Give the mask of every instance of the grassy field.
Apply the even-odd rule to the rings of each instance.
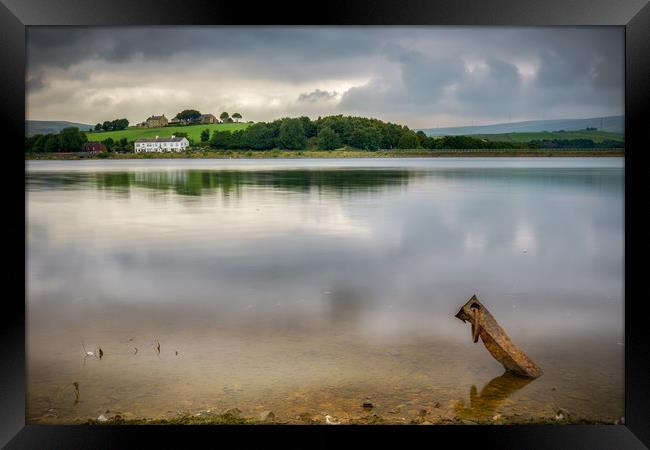
[[[604,140],[612,140],[623,141],[625,137],[621,134],[611,132],[584,130],[577,131],[555,132],[528,132],[514,133],[492,134],[483,134],[471,135],[471,137],[485,139],[489,141],[510,142],[527,142],[532,140],[557,139],[590,139],[596,142],[601,142]]]
[[[86,133],[89,141],[102,141],[110,137],[115,141],[126,137],[128,141],[134,141],[141,138],[168,137],[179,132],[187,133],[189,137],[198,142],[200,139],[200,134],[203,130],[208,129],[212,132],[216,130],[219,131],[235,131],[247,128],[251,124],[245,123],[228,123],[224,124],[211,124],[180,126],[172,126],[157,128],[146,128],[130,127],[124,130]]]

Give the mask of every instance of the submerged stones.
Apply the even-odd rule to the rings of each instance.
[[[559,421],[562,420],[568,420],[570,415],[568,411],[569,410],[567,410],[563,408],[559,408],[556,414],[555,419]]]
[[[325,417],[325,421],[327,425],[337,425],[341,424],[341,422],[330,415],[326,415]]]
[[[263,422],[271,422],[275,421],[275,414],[270,410],[265,410],[267,411],[263,411],[260,415],[260,420]]]
[[[238,417],[241,415],[242,411],[238,408],[234,407],[236,408],[230,408],[226,409],[223,413],[224,417],[226,415]]]

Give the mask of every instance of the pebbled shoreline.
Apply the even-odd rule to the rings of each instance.
[[[619,421],[611,422],[603,420],[594,420],[565,418],[559,419],[548,417],[535,418],[531,417],[506,416],[497,418],[469,420],[456,417],[446,418],[425,416],[413,419],[406,419],[386,417],[375,414],[337,420],[342,425],[529,425],[533,424],[554,425],[573,425],[577,424],[592,425],[618,425]],[[326,417],[299,416],[289,419],[263,420],[231,414],[221,414],[204,416],[190,415],[160,419],[141,418],[137,419],[124,419],[118,416],[111,417],[104,421],[89,419],[84,425],[327,425]]]

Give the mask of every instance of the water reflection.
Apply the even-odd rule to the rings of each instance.
[[[380,167],[359,169],[355,168],[290,169],[258,170],[229,170],[201,169],[183,170],[172,168],[166,170],[118,171],[29,171],[27,177],[27,189],[34,190],[65,188],[95,188],[127,192],[133,188],[144,188],[190,196],[197,196],[219,192],[227,195],[239,193],[243,187],[255,187],[298,192],[323,191],[341,194],[356,192],[376,192],[386,187],[404,187],[411,182],[424,177],[438,181],[448,187],[456,185],[461,186],[469,181],[475,184],[490,186],[538,186],[552,189],[563,188],[588,187],[603,193],[620,193],[623,187],[618,168],[506,168],[493,167],[483,168],[466,168],[434,169]]]
[[[354,324],[358,322],[362,319],[364,311],[368,311],[371,304],[365,296],[362,289],[343,286],[338,288],[333,291],[324,291],[324,296],[329,312],[330,321],[332,325]]]
[[[185,169],[177,162],[166,171],[161,168],[83,171],[70,164],[55,171],[34,170],[27,173],[30,302],[45,302],[58,312],[91,314],[101,303],[105,309],[114,303],[117,313],[155,304],[158,311],[184,301],[183,316],[203,316],[208,310],[226,322],[250,303],[260,313],[241,315],[240,324],[268,321],[277,324],[291,323],[294,315],[309,316],[317,322],[339,323],[380,335],[418,330],[447,335],[455,328],[445,320],[458,307],[457,301],[478,292],[512,331],[543,337],[553,327],[559,334],[594,329],[622,330],[622,169],[615,167],[564,167],[565,160],[557,160],[558,168],[536,167],[537,159],[528,167],[432,167],[430,162],[389,161],[386,167],[319,168]],[[273,307],[277,302],[296,303],[301,308]],[[534,312],[535,324],[517,320]]]
[[[126,382],[145,405],[152,399],[141,391],[164,381],[171,390],[184,387],[175,397],[158,398],[154,414],[180,401],[210,398],[219,403],[225,386],[249,381],[251,403],[272,393],[282,405],[298,384],[316,391],[331,380],[353,389],[396,384],[396,376],[408,365],[413,374],[399,378],[409,396],[434,386],[450,388],[447,399],[459,397],[457,389],[495,363],[483,349],[468,346],[466,329],[452,316],[467,297],[477,292],[514,341],[542,363],[546,375],[532,389],[551,383],[601,389],[601,398],[618,398],[622,358],[618,358],[623,327],[623,170],[620,160],[534,161],[416,161],[352,162],[304,161],[221,167],[203,162],[94,163],[34,164],[27,173],[27,282],[30,373],[47,396],[52,383],[69,384],[79,368],[79,341],[99,342],[108,349],[127,352],[119,362],[112,356],[85,367],[84,389],[94,389],[102,397],[104,385],[119,391]],[[495,379],[459,409],[463,415],[498,408],[522,380]],[[612,347],[606,356],[595,354],[580,362],[580,369],[597,366],[598,377],[563,381],[559,374],[576,361],[576,342],[590,342],[596,337]],[[135,336],[141,349],[156,335],[166,348],[178,346],[181,355],[159,360],[148,352],[135,354],[114,341]],[[470,360],[449,354],[450,343],[474,354]],[[349,400],[356,409],[367,392]],[[399,406],[406,399],[389,399]],[[553,341],[563,343],[550,352]]]
[[[459,400],[454,408],[457,416],[463,419],[470,420],[483,420],[492,418],[497,411],[497,408],[516,392],[522,389],[535,380],[531,378],[521,377],[507,371],[499,376],[494,378],[483,387],[479,394],[475,385],[472,385],[469,392],[470,402],[469,407],[466,407],[463,400]]]
[[[106,190],[127,191],[133,188],[144,188],[162,191],[170,191],[180,195],[197,196],[220,192],[226,195],[238,195],[243,187],[252,187],[299,192],[322,191],[339,193],[354,192],[374,192],[386,187],[397,187],[406,185],[410,179],[418,176],[418,172],[401,169],[355,170],[297,170],[286,170],[235,171],[227,170],[184,170],[125,172],[94,172],[32,173],[28,175],[28,189],[49,189],[78,187],[82,188],[95,187]]]

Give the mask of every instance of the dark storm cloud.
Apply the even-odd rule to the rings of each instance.
[[[329,58],[342,59],[359,56],[372,51],[379,44],[361,29],[352,29],[344,33],[334,33],[327,29],[307,29],[296,27],[279,28],[259,27],[248,28],[232,27],[183,27],[167,28],[163,27],[121,28],[60,28],[39,27],[28,30],[28,62],[36,69],[45,66],[66,68],[72,65],[89,60],[101,60],[109,62],[123,62],[141,58],[146,61],[166,60],[184,54],[204,62],[212,58],[251,62],[258,67],[271,66],[278,70],[277,62],[304,61],[310,62]]]
[[[35,92],[45,88],[46,85],[43,79],[43,73],[39,73],[29,77],[26,81],[26,88],[28,92]]]
[[[523,79],[516,66],[506,61],[495,59],[488,59],[483,67],[478,68],[472,72],[464,74],[463,81],[458,87],[456,93],[456,97],[462,102],[466,104],[471,104],[476,108],[489,108],[494,109],[495,105],[499,103],[500,99],[512,97],[514,102],[521,98],[521,94]]]
[[[384,75],[379,75],[364,86],[351,88],[343,95],[341,107],[354,111],[364,112],[364,104],[368,111],[390,105],[391,110],[400,111],[423,107],[433,104],[439,100],[445,88],[463,77],[465,72],[464,62],[457,56],[432,57],[422,52],[405,48],[399,45],[390,43],[381,50],[388,61],[395,63],[400,67],[400,79],[392,79]]]
[[[361,113],[374,111],[382,105],[393,111],[409,110],[415,113],[426,114],[445,112],[452,114],[491,118],[497,120],[518,115],[529,118],[544,116],[569,117],[573,114],[581,115],[622,114],[623,64],[622,31],[618,29],[592,29],[587,30],[553,29],[508,30],[500,35],[498,30],[472,32],[465,36],[458,36],[455,44],[446,43],[447,51],[427,53],[390,44],[384,51],[388,59],[398,63],[400,76],[392,80],[381,74],[364,86],[352,89],[343,95],[342,106]],[[509,34],[508,40],[502,38]]]
[[[508,117],[527,119],[562,117],[583,117],[623,113],[623,29],[610,27],[570,28],[391,27],[154,27],[128,28],[30,27],[27,36],[29,110],[47,116],[42,118],[75,120],[90,116],[94,122],[106,118],[96,111],[104,105],[104,114],[123,111],[132,121],[162,110],[172,115],[179,106],[213,109],[243,109],[251,120],[264,120],[291,114],[321,115],[331,113],[360,114],[402,122],[414,127],[429,126],[436,116],[452,124],[464,125],[475,118],[487,124]],[[63,100],[53,105],[52,98]]]

